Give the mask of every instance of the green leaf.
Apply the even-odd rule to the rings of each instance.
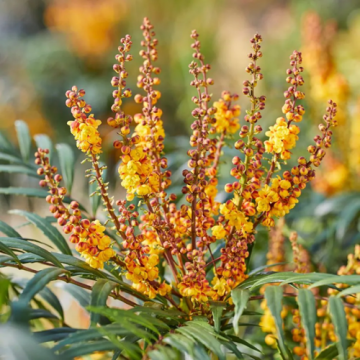
[[[220,330],[221,318],[223,311],[226,307],[226,304],[220,302],[212,301],[214,302],[210,302],[210,307],[212,311],[214,323],[214,328],[216,332],[219,332]]]
[[[9,195],[20,195],[30,197],[46,198],[49,194],[47,190],[35,188],[10,187],[6,187],[8,188],[0,188],[0,194]],[[74,200],[68,197],[65,197],[63,200],[64,203],[69,203]],[[82,207],[81,205],[81,209],[85,209]]]
[[[18,155],[16,149],[15,149],[13,144],[9,141],[9,136],[4,134],[5,133],[0,132],[0,151],[4,152],[8,154]]]
[[[55,265],[63,269],[63,265],[57,260],[55,256],[50,253],[46,250],[34,244],[30,243],[25,240],[16,238],[8,237],[0,237],[0,242],[1,242],[11,248],[13,248],[29,252],[40,256],[44,259],[49,261]]]
[[[29,159],[31,148],[31,139],[29,130],[28,126],[25,122],[21,120],[17,120],[16,122],[15,120],[15,125],[21,156],[26,163]]]
[[[23,160],[18,157],[14,155],[3,153],[1,151],[0,156],[0,160],[8,161],[8,162],[16,164],[23,164]]]
[[[175,330],[177,332],[189,337],[190,339],[194,339],[202,344],[208,349],[218,356],[220,360],[225,360],[225,355],[221,348],[221,343],[209,332],[204,329],[206,328],[199,328],[192,323],[194,322],[187,322],[187,326],[181,327]]]
[[[333,276],[332,274],[318,273],[308,273],[304,274],[300,273],[293,273],[293,275],[286,278],[281,281],[282,285],[291,284],[289,283],[304,284],[311,284],[321,280],[324,280]]]
[[[90,304],[91,299],[90,294],[89,292],[73,284],[69,283],[59,283],[58,286],[59,287],[69,293],[80,305],[82,307],[87,310],[87,308]]]
[[[155,350],[148,351],[148,355],[151,360],[178,360],[182,359],[178,356],[180,355],[177,350],[170,348],[166,346],[157,346]]]
[[[49,150],[49,154],[48,154],[50,165],[51,163],[53,151],[53,147],[52,142],[48,135],[44,134],[38,134],[34,136],[34,139],[38,148],[44,149],[48,149]]]
[[[105,326],[98,328],[98,331],[105,336],[109,338],[110,341],[120,349],[124,353],[129,356],[129,359],[137,360],[141,360],[142,358],[142,353],[140,347],[137,345],[125,340],[119,341],[117,338],[118,333],[115,335],[113,332],[109,331],[109,327],[103,327]]]
[[[233,325],[236,336],[239,332],[239,327],[238,323],[241,316],[247,305],[248,300],[250,296],[249,290],[245,290],[238,288],[235,289],[231,291],[231,296],[235,307],[235,311],[233,321]]]
[[[48,268],[38,272],[27,284],[20,296],[19,300],[27,303],[31,301],[31,299],[51,281],[55,280],[62,274],[66,273],[68,271],[64,269],[52,268]]]
[[[73,181],[74,169],[74,165],[75,161],[73,152],[71,148],[68,144],[62,143],[61,144],[57,144],[56,147],[58,153],[60,164],[61,173],[63,177],[65,185],[67,189],[69,194],[71,193]]]
[[[94,194],[96,195],[90,197],[90,202],[92,210],[92,213],[95,217],[98,208],[100,204],[101,196],[97,195],[99,194]],[[90,184],[89,185],[89,195],[97,191],[98,186],[98,182],[96,181]],[[104,169],[102,174],[102,178],[104,182],[106,181],[106,177],[107,173],[106,169]],[[105,164],[101,162],[99,162],[99,167],[105,166]]]
[[[58,298],[49,288],[45,287],[39,292],[39,296],[47,302],[51,307],[57,311],[60,316],[63,321],[64,319],[64,314],[62,306]]]
[[[106,278],[107,276],[105,273],[97,269],[93,268],[84,261],[75,257],[71,255],[62,254],[58,253],[52,253],[53,256],[60,262],[68,265],[73,266],[84,272],[84,273],[93,275],[95,277]]]
[[[21,238],[21,235],[14,229],[11,226],[0,220],[0,232],[1,232],[5,235],[9,237],[14,237]]]
[[[93,340],[100,339],[104,336],[104,332],[100,332],[100,327],[93,327],[95,328],[84,329],[78,330],[70,336],[65,338],[53,347],[53,350],[56,351],[60,350],[66,346],[79,343],[84,343],[85,341],[89,341]],[[130,334],[122,325],[116,324],[111,324],[102,327],[102,329],[105,329],[106,337],[109,334],[111,334],[123,337],[127,336]]]
[[[53,226],[45,219],[33,213],[21,210],[10,210],[9,213],[26,217],[33,224],[44,233],[44,234],[61,252],[68,255],[73,255],[69,247],[67,242],[58,229]]]
[[[295,274],[293,272],[289,272],[279,273],[270,272],[266,274],[257,274],[249,276],[246,280],[241,283],[237,288],[248,289],[250,289],[250,291],[254,288],[258,286],[261,286],[268,283],[275,282],[281,282],[293,275]]]
[[[315,347],[314,343],[315,335],[316,311],[316,306],[315,299],[313,294],[310,290],[306,289],[299,289],[298,294],[298,302],[302,324],[305,330],[306,338],[307,339],[306,343],[308,355],[310,360],[312,360],[314,356]]]
[[[30,311],[29,320],[35,320],[40,318],[57,319],[59,320],[58,317],[47,310],[43,309],[31,309]]]
[[[162,341],[168,344],[182,352],[186,352],[192,359],[193,357],[194,345],[194,340],[190,339],[187,337],[183,335],[175,333],[171,333],[173,334],[168,334]]]
[[[315,359],[316,360],[327,360],[336,358],[339,354],[338,349],[338,345],[337,343],[333,343],[324,349],[319,353]],[[347,340],[347,347],[351,346],[354,341],[355,340]]]
[[[233,342],[227,341],[220,341],[222,345],[229,349],[236,357],[238,359],[244,359],[244,357],[242,353],[238,350],[237,346]]]
[[[9,289],[11,285],[11,281],[7,278],[2,276],[0,276],[0,310],[1,314],[2,307],[3,305],[7,305],[9,302]]]
[[[266,269],[269,269],[276,266],[282,265],[286,265],[289,263],[287,262],[282,262],[278,263],[273,263],[275,264],[261,266],[253,270],[248,274],[250,275],[254,275],[259,273]]]
[[[116,345],[112,343],[107,340],[99,340],[91,343],[88,343],[78,344],[69,348],[68,349],[61,353],[61,357],[58,359],[72,359],[76,357],[79,357],[84,355],[91,354],[96,351],[96,352],[107,351],[113,351],[119,349]]]
[[[9,247],[4,244],[0,242],[0,252],[1,252],[10,256],[15,262],[21,266],[21,263],[19,259],[16,255]]]
[[[284,355],[285,360],[289,358],[285,345],[284,340],[284,335],[282,325],[282,317],[281,319],[282,306],[283,288],[279,286],[268,286],[265,290],[265,297],[267,305],[275,321],[276,328],[278,336],[279,346],[281,351]]]
[[[60,328],[56,328],[43,331],[34,332],[33,334],[38,343],[44,343],[52,341],[56,341],[56,342],[69,337],[69,335],[79,331],[78,329],[66,327],[62,327]]]
[[[17,173],[24,174],[38,178],[39,178],[39,176],[36,171],[35,169],[30,168],[26,166],[20,165],[6,165],[0,164],[0,173],[4,172],[7,173]]]
[[[345,235],[348,228],[353,221],[357,218],[358,218],[358,214],[360,210],[360,198],[358,197],[354,198],[346,204],[341,212],[338,216],[339,220],[336,225],[336,235],[337,239],[342,240]]]
[[[351,285],[356,285],[360,284],[360,275],[344,275],[340,276],[336,275],[332,275],[332,276],[326,278],[318,281],[313,284],[309,287],[309,289],[321,286],[334,284],[339,283]]]
[[[350,287],[343,290],[337,294],[337,297],[340,297],[352,294],[356,294],[360,293],[360,285],[355,285],[357,286]]]
[[[226,337],[236,343],[242,344],[243,345],[251,349],[260,353],[261,353],[261,351],[255,347],[255,346],[244,340],[236,336],[226,334]]]
[[[92,312],[105,316],[112,321],[117,322],[122,324],[126,320],[145,327],[145,328],[149,329],[158,334],[161,334],[158,328],[170,329],[165,323],[160,320],[150,316],[146,316],[144,313],[141,317],[129,311],[120,309],[112,309],[104,307],[91,307],[87,308]]]
[[[348,360],[347,353],[347,331],[348,327],[346,319],[346,316],[341,298],[336,297],[332,295],[329,299],[329,312],[335,328],[335,332],[339,341],[337,343],[339,355],[339,359],[344,360]]]
[[[91,305],[92,307],[101,306],[106,306],[107,299],[110,293],[117,285],[117,284],[106,279],[99,279],[95,284],[93,287],[91,294]],[[96,324],[99,322],[100,318],[100,314],[93,312],[92,311],[91,316],[91,323],[95,323]]]

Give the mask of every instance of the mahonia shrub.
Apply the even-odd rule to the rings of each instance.
[[[75,258],[61,234],[46,219],[18,210],[13,213],[25,216],[51,238],[62,254],[52,253],[28,243],[8,225],[0,222],[0,230],[9,237],[0,238],[0,264],[36,273],[20,295],[20,300],[29,302],[49,281],[58,280],[91,291],[91,318],[94,326],[88,330],[62,328],[42,332],[36,336],[44,342],[60,341],[52,350],[64,359],[97,351],[115,351],[113,359],[166,359],[185,353],[196,359],[208,359],[208,353],[220,359],[225,359],[223,348],[242,359],[238,344],[253,351],[260,351],[247,341],[239,338],[239,320],[242,315],[253,316],[259,313],[244,310],[250,301],[261,300],[262,317],[260,321],[265,347],[278,348],[281,359],[331,359],[337,357],[360,356],[360,314],[358,293],[360,281],[359,248],[349,258],[348,266],[340,268],[338,275],[315,273],[309,252],[298,242],[296,232],[290,235],[293,265],[286,264],[284,218],[296,206],[304,189],[315,177],[315,170],[321,163],[331,145],[332,127],[336,126],[337,104],[330,99],[313,144],[307,147],[308,155],[299,157],[296,165],[289,170],[283,170],[299,140],[299,125],[305,113],[304,106],[302,54],[295,50],[290,56],[290,66],[286,71],[288,87],[284,93],[285,101],[274,124],[264,133],[261,125],[262,113],[266,105],[266,97],[256,92],[258,83],[264,78],[260,67],[262,38],[257,33],[251,40],[250,62],[245,70],[249,77],[243,84],[242,94],[249,99],[249,106],[241,122],[237,94],[225,91],[213,102],[210,88],[215,82],[210,76],[211,66],[205,62],[198,34],[195,30],[191,32],[193,59],[189,65],[194,91],[190,142],[187,167],[183,173],[182,198],[171,192],[172,176],[164,150],[163,112],[160,108],[160,68],[156,66],[158,44],[152,24],[145,18],[141,28],[143,34],[140,73],[137,78],[139,93],[134,95],[127,87],[127,63],[134,60],[131,54],[132,41],[129,35],[121,39],[114,66],[112,116],[107,119],[107,124],[116,130],[118,137],[113,144],[121,154],[117,173],[126,192],[125,199],[117,199],[109,194],[109,183],[105,182],[106,165],[101,161],[102,141],[99,131],[102,121],[97,119],[85,99],[85,91],[74,86],[66,92],[66,106],[70,107],[73,118],[68,124],[77,146],[85,156],[83,163],[89,164],[86,175],[93,190],[91,197],[101,197],[108,220],[104,222],[89,215],[79,202],[70,198],[60,173],[50,160],[50,151],[41,146],[34,155],[41,187],[48,188],[45,192],[50,211],[84,261]],[[260,225],[270,230],[268,263],[259,269],[249,269],[249,262]],[[231,181],[224,186],[229,199],[220,203],[218,195],[219,168],[224,147],[233,145],[238,154],[232,158]],[[123,111],[123,100],[132,97],[142,108],[141,113],[131,116]],[[105,308],[107,297],[119,300],[132,309],[128,310]],[[23,265],[29,262],[39,262],[48,268],[38,271]],[[76,275],[96,282],[92,285],[73,279]],[[331,287],[325,295],[317,288],[323,284]],[[22,193],[11,187],[6,193]],[[100,316],[105,316],[111,324],[104,323]],[[291,337],[290,347],[283,340]],[[283,297],[295,301],[282,303]],[[18,256],[13,252],[26,252]]]
[[[245,125],[239,125],[240,106],[235,103],[239,96],[224,90],[221,98],[212,104],[209,88],[215,83],[209,76],[211,66],[205,62],[197,31],[191,33],[194,60],[189,64],[189,71],[194,78],[190,85],[194,87],[192,134],[190,138],[188,169],[183,171],[185,185],[182,189],[188,203],[177,207],[175,194],[166,192],[171,184],[171,173],[167,168],[167,160],[164,153],[164,133],[161,110],[158,105],[161,94],[155,87],[160,83],[160,69],[154,65],[158,55],[156,47],[158,43],[151,23],[146,18],[141,28],[144,38],[140,55],[143,59],[137,85],[144,93],[135,95],[134,101],[142,104],[142,112],[132,117],[122,111],[122,99],[132,97],[132,91],[126,87],[127,73],[125,63],[134,59],[130,53],[132,42],[129,35],[121,39],[113,68],[116,74],[112,79],[114,103],[111,108],[115,115],[107,119],[108,124],[117,129],[120,139],[113,143],[122,153],[118,170],[122,186],[127,190],[126,200],[115,200],[109,197],[108,188],[101,176],[105,166],[99,166],[102,142],[98,129],[102,122],[91,113],[92,107],[84,99],[85,91],[74,86],[66,94],[66,104],[75,120],[67,122],[79,149],[86,154],[86,160],[92,164],[87,172],[91,182],[98,182],[98,194],[102,197],[110,221],[122,241],[119,249],[104,232],[105,227],[96,220],[83,219],[77,203],[73,201],[68,208],[62,203],[67,190],[60,186],[61,176],[49,162],[46,150],[38,149],[35,162],[40,166],[38,174],[46,176],[39,184],[51,190],[47,200],[51,211],[80,254],[93,268],[102,268],[108,260],[118,263],[135,289],[153,298],[158,294],[171,296],[171,291],[179,292],[188,302],[188,306],[195,307],[210,300],[225,300],[233,288],[246,279],[246,263],[255,240],[256,229],[259,224],[269,227],[274,226],[274,219],[286,215],[298,202],[302,191],[315,176],[315,168],[319,166],[331,144],[331,127],[335,126],[336,104],[330,100],[314,144],[308,147],[310,158],[300,157],[296,166],[280,175],[274,171],[291,157],[291,151],[296,145],[300,128],[295,124],[302,121],[305,110],[299,102],[306,96],[299,88],[304,84],[301,52],[293,51],[286,80],[290,85],[284,93],[286,99],[282,111],[285,117],[279,117],[266,133],[267,141],[259,138],[263,128],[258,123],[266,103],[265,96],[256,94],[256,86],[263,77],[258,61],[262,56],[261,47],[262,37],[257,34],[250,40],[253,52],[249,54],[250,62],[246,70],[252,79],[244,81],[243,94],[249,98],[250,108],[244,117]],[[239,131],[239,138],[234,145],[240,154],[232,159],[233,167],[230,174],[235,180],[225,185],[225,190],[233,198],[221,204],[216,200],[218,179],[217,175],[221,153],[227,138]],[[158,264],[164,258],[173,274],[173,285],[159,278]],[[224,242],[220,258],[214,259],[211,244]],[[210,284],[206,277],[206,266],[219,262],[219,266],[214,266],[214,278]],[[130,200],[139,199],[144,214],[139,217],[139,211]]]

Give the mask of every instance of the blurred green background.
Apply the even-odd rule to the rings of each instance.
[[[185,164],[190,130],[193,89],[189,84],[191,77],[188,72],[188,65],[192,58],[190,33],[194,28],[198,30],[206,59],[212,66],[211,76],[215,81],[212,99],[217,100],[223,90],[241,93],[242,83],[248,77],[244,70],[250,49],[249,40],[256,31],[263,36],[263,59],[259,62],[265,76],[257,93],[267,95],[267,105],[263,114],[262,125],[264,130],[280,116],[289,57],[294,49],[303,51],[305,72],[306,114],[301,125],[301,138],[293,159],[305,154],[320,123],[328,98],[332,98],[340,104],[339,125],[335,132],[335,144],[318,174],[315,184],[304,193],[301,202],[287,220],[288,228],[299,232],[300,240],[314,255],[314,261],[334,272],[344,261],[347,254],[359,240],[359,226],[360,198],[359,193],[360,145],[360,50],[358,43],[360,32],[360,2],[356,0],[272,0],[196,0],[192,1],[148,0],[1,0],[0,5],[0,130],[16,143],[14,120],[21,119],[26,120],[32,135],[43,133],[49,135],[54,141],[70,143],[76,156],[82,156],[75,148],[75,144],[66,124],[70,117],[69,109],[65,107],[65,91],[75,85],[86,90],[86,99],[93,107],[96,117],[104,121],[101,131],[104,138],[104,159],[109,165],[113,189],[119,199],[122,194],[117,181],[116,170],[117,155],[112,148],[114,133],[106,123],[112,101],[110,80],[113,75],[112,66],[120,37],[128,33],[132,35],[134,60],[130,65],[128,85],[136,95],[136,78],[141,60],[138,54],[141,35],[139,28],[144,16],[148,16],[155,26],[159,43],[159,65],[162,69],[160,90],[163,94],[159,105],[164,111],[163,117],[167,138],[166,148],[174,174],[174,192],[181,193],[181,168]],[[37,187],[36,181],[1,173],[1,186],[32,184]],[[233,150],[228,148],[224,154],[221,170],[221,184],[228,182]],[[267,231],[261,231],[258,254],[253,261],[264,265],[266,249]],[[73,195],[77,197],[86,183],[83,179],[84,165],[76,170]],[[134,114],[141,109],[131,101],[125,101],[125,112]],[[46,207],[37,200],[26,205],[40,210],[47,216]],[[239,96],[243,114],[249,105],[245,96]],[[12,200],[7,197],[0,200],[6,208]]]

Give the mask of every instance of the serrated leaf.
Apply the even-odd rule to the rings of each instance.
[[[36,226],[37,228],[41,230],[48,239],[63,253],[69,255],[73,255],[69,247],[67,242],[58,229],[53,226],[45,219],[36,214],[29,212],[21,210],[12,210],[8,213],[23,216]]]
[[[351,285],[355,285],[360,284],[360,275],[344,275],[340,276],[336,275],[332,275],[322,280],[320,280],[316,282],[309,287],[309,289],[322,286],[327,285],[338,283],[346,284]]]
[[[43,309],[31,309],[30,311],[29,320],[35,320],[41,318],[56,319],[60,320],[59,319],[58,317],[47,310]]]
[[[183,335],[175,333],[171,333],[173,334],[168,334],[162,341],[176,348],[182,352],[186,352],[189,356],[193,357],[194,345],[194,341]]]
[[[118,349],[118,347],[109,341],[107,340],[99,340],[91,343],[88,343],[78,344],[69,348],[63,352],[61,353],[60,358],[63,359],[71,359],[89,354],[91,354],[96,351],[96,352],[107,351],[113,351]]]
[[[220,341],[223,346],[227,348],[235,355],[237,359],[244,359],[244,358],[243,354],[242,354],[234,343],[230,341]]]
[[[0,232],[2,233],[8,237],[14,237],[21,238],[21,235],[14,229],[11,226],[0,220]]]
[[[338,350],[338,346],[337,343],[333,343],[324,349],[316,356],[315,360],[327,360],[336,358],[339,354]],[[347,340],[347,347],[351,346],[353,344],[354,340]]]
[[[18,264],[21,266],[21,263],[19,259],[16,255],[9,247],[4,244],[0,242],[0,252],[8,255]]]
[[[50,282],[57,279],[61,274],[67,273],[67,270],[63,269],[53,268],[48,268],[40,271],[33,277],[31,279],[27,284],[22,293],[20,294],[19,301],[23,301],[26,303],[30,302],[32,298]]]
[[[223,311],[226,307],[226,304],[219,302],[214,301],[210,303],[210,307],[213,315],[214,327],[215,331],[218,332],[220,331],[221,318]]]
[[[37,342],[42,343],[44,343],[52,341],[59,341],[65,338],[69,337],[69,335],[79,331],[78,329],[67,327],[63,327],[61,328],[56,328],[43,331],[34,332],[33,335],[37,341]]]
[[[44,259],[47,260],[57,266],[63,269],[63,265],[57,260],[55,256],[50,253],[46,250],[34,244],[30,243],[25,240],[16,238],[8,237],[0,237],[0,242],[1,242],[8,246],[8,247],[26,251],[40,256]]]
[[[99,279],[94,285],[92,289],[91,296],[91,306],[94,307],[99,306],[101,307],[106,305],[107,299],[110,293],[117,285],[117,284],[106,279]],[[99,322],[100,318],[100,314],[94,313],[96,312],[91,312],[91,323],[95,323],[96,324]]]
[[[107,278],[107,275],[103,272],[97,269],[93,268],[88,264],[84,261],[80,259],[73,256],[64,254],[56,253],[52,253],[53,256],[59,261],[64,264],[66,264],[80,269],[78,270],[83,270],[85,273],[93,275],[96,277],[105,278]]]
[[[250,296],[249,290],[245,290],[238,288],[231,291],[231,295],[235,308],[233,322],[234,331],[237,336],[239,332],[239,327],[238,323],[241,316],[247,305],[248,300]]]
[[[333,276],[334,275],[322,273],[308,273],[304,274],[300,273],[293,273],[293,275],[286,278],[281,281],[281,285],[284,285],[292,283],[301,284],[311,284],[321,280],[324,280]]]
[[[31,148],[31,139],[29,130],[28,126],[24,121],[20,120],[15,120],[15,125],[21,156],[26,163],[29,159]]]
[[[49,154],[48,155],[50,164],[52,163],[53,147],[52,142],[48,135],[44,134],[36,134],[34,137],[34,139],[38,148],[44,149],[48,149],[49,150]]]
[[[116,335],[124,338],[130,334],[128,330],[121,325],[117,324],[109,324],[111,325],[106,325],[101,328],[97,327],[86,329],[79,329],[75,332],[74,332],[69,336],[65,338],[53,347],[53,350],[56,351],[60,350],[66,346],[93,340],[101,339],[106,332],[106,336],[111,335]]]
[[[105,316],[112,321],[117,322],[122,324],[125,320],[129,321],[142,326],[153,331],[158,334],[160,334],[158,327],[161,328],[168,329],[168,327],[165,323],[160,320],[150,316],[143,315],[139,316],[129,311],[120,309],[113,309],[102,307],[91,307],[87,308],[92,312]]]
[[[337,336],[338,340],[337,345],[338,346],[339,358],[341,360],[348,360],[347,353],[347,331],[348,327],[343,303],[341,299],[332,295],[329,299],[329,312],[335,328],[335,332]]]
[[[267,305],[275,321],[276,328],[278,337],[279,346],[281,351],[284,355],[283,355],[285,359],[289,359],[289,357],[285,346],[284,339],[284,335],[283,331],[281,314],[282,310],[282,306],[283,288],[279,286],[268,286],[265,290],[265,297]]]
[[[256,347],[245,340],[242,339],[236,336],[226,334],[226,337],[236,343],[242,344],[243,345],[251,349],[260,353],[262,352],[258,349]]]
[[[69,194],[71,194],[72,186],[73,182],[74,168],[75,161],[73,152],[71,148],[68,144],[62,143],[61,144],[57,144],[56,147],[58,153],[60,164],[61,173],[63,177],[65,185],[67,189]]]
[[[316,311],[316,306],[315,299],[313,294],[310,290],[306,289],[299,289],[298,294],[298,299],[297,299],[299,307],[302,325],[304,326],[307,341],[306,342],[307,350],[309,359],[312,360],[314,357],[315,346],[314,343],[315,335]]]
[[[116,335],[111,331],[108,330],[111,328],[102,326],[103,327],[98,328],[98,331],[105,336],[125,354],[129,356],[129,359],[140,360],[142,359],[142,353],[140,348],[138,344],[134,344],[131,342],[125,340],[119,341],[116,336],[120,334],[117,331]]]
[[[208,332],[204,329],[200,329],[192,324],[191,322],[188,322],[186,326],[176,329],[176,333],[177,332],[196,340],[206,347],[208,349],[218,356],[220,360],[225,360],[225,355],[221,348],[221,343],[212,334]]]
[[[343,290],[337,294],[337,297],[340,297],[353,294],[357,294],[360,293],[360,285],[356,285],[345,289],[346,290]]]

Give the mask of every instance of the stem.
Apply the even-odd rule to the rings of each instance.
[[[58,280],[63,281],[67,283],[71,283],[84,289],[92,291],[92,286],[82,283],[71,278],[69,278],[65,276],[59,276],[53,280]],[[126,298],[118,294],[114,291],[113,291],[108,295],[111,297],[117,300],[119,300],[130,306],[134,307],[138,305],[137,304]],[[15,268],[36,274],[40,271],[33,269],[30,268],[23,265],[18,265],[6,263],[4,263],[1,265],[10,267]]]
[[[120,230],[120,224],[110,200],[105,186],[102,179],[101,172],[99,168],[98,161],[95,154],[91,154],[92,162],[96,175],[96,179],[98,184],[100,188],[101,196],[107,209],[108,213],[112,220],[118,232],[124,240],[126,240],[126,236],[124,232]]]

